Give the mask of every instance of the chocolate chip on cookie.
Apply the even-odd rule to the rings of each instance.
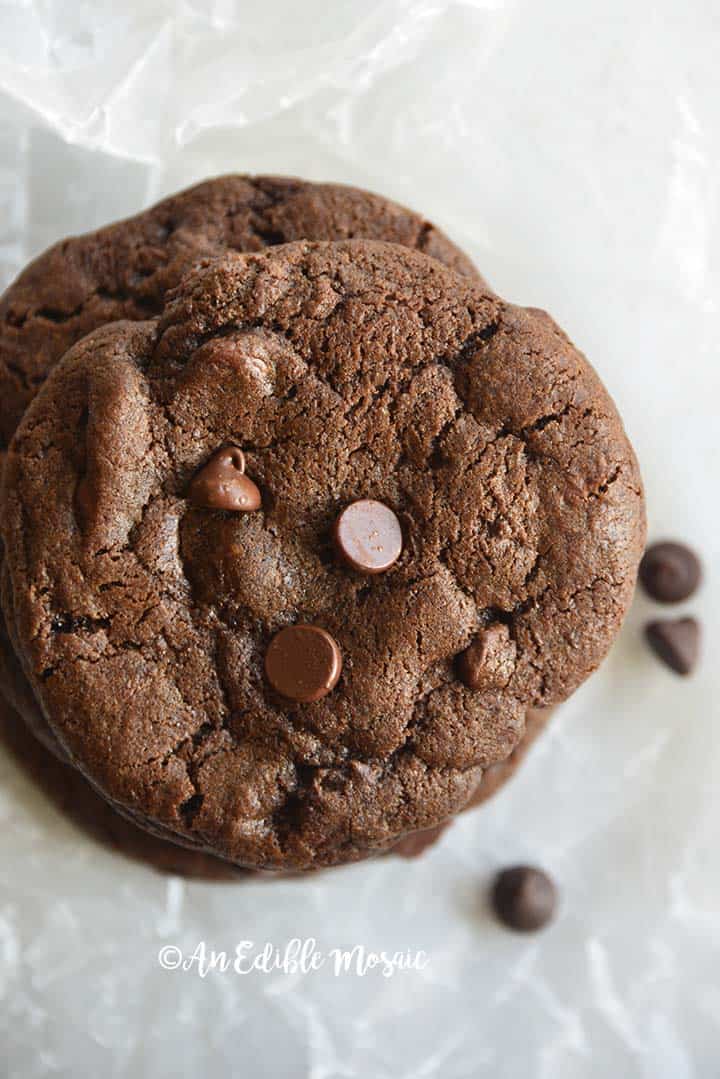
[[[189,495],[192,501],[197,505],[213,509],[237,512],[253,512],[261,506],[261,494],[255,483],[245,475],[245,456],[239,448],[231,446],[219,450],[196,474],[190,484]]]
[[[330,634],[319,626],[299,624],[281,629],[271,641],[265,654],[265,669],[268,680],[280,695],[292,701],[307,703],[319,701],[335,688],[342,670],[342,657],[337,644]]]
[[[509,635],[508,626],[500,624],[495,624],[481,630],[469,646],[458,658],[458,673],[464,684],[473,690],[495,686],[500,687],[507,685],[512,676],[516,655],[516,647]]]
[[[388,506],[376,500],[362,499],[351,503],[341,512],[336,521],[333,534],[337,551],[342,560],[357,572],[365,574],[376,574],[384,572],[393,566],[400,556],[402,549],[402,531],[398,518]]]

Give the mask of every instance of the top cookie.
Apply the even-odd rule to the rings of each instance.
[[[203,256],[233,250],[250,252],[294,240],[335,240],[365,238],[390,241],[421,250],[469,277],[480,278],[469,259],[439,230],[417,214],[385,198],[344,185],[313,183],[293,178],[230,176],[213,179],[166,199],[141,214],[86,235],[61,241],[30,264],[0,299],[0,454],[6,447],[24,411],[54,364],[73,343],[98,326],[120,319],[142,320],[162,312],[165,292],[176,285],[192,264]]]
[[[180,286],[160,320],[110,325],[87,337],[68,353],[25,416],[8,454],[2,510],[7,559],[3,604],[16,649],[52,727],[76,763],[113,802],[137,819],[248,866],[306,868],[359,858],[411,830],[431,826],[462,807],[488,765],[507,757],[522,735],[525,707],[563,700],[603,658],[629,603],[644,537],[642,490],[634,457],[614,407],[590,366],[546,314],[512,306],[421,254],[387,244],[360,241],[331,244],[293,244],[251,256],[230,256],[200,268]],[[357,539],[368,509],[344,514],[356,502],[373,502],[391,513]],[[248,481],[260,498],[219,509],[217,499],[236,499]]]
[[[423,250],[464,274],[480,280],[472,264],[439,230],[415,213],[380,196],[339,184],[318,184],[293,178],[228,176],[207,181],[167,199],[130,220],[116,223],[90,234],[61,241],[34,261],[0,299],[0,460],[24,410],[51,369],[71,345],[96,327],[122,318],[145,319],[162,310],[166,290],[176,285],[190,266],[202,256],[227,250],[253,251],[294,239],[336,240],[354,236],[393,241]],[[40,739],[57,754],[61,750],[39,711],[13,654],[0,617],[0,690],[18,709]]]

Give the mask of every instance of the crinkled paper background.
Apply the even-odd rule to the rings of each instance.
[[[619,403],[645,472],[652,536],[686,536],[702,550],[708,570],[704,590],[681,609],[704,617],[705,664],[688,683],[659,668],[642,643],[640,628],[653,606],[639,597],[606,667],[565,707],[516,780],[487,807],[459,821],[430,856],[416,864],[391,860],[339,870],[310,881],[209,885],[164,878],[97,848],[55,813],[9,759],[0,759],[0,1048],[7,1076],[177,1077],[203,1075],[457,1079],[464,1077],[696,1079],[717,1074],[720,1027],[720,733],[718,661],[718,435],[720,304],[720,17],[716,0],[473,0],[271,0],[245,4],[222,0],[0,0],[0,284],[51,241],[128,213],[196,179],[227,170],[279,172],[347,181],[384,192],[429,214],[467,248],[496,290],[515,301],[547,307],[590,356]],[[334,978],[331,973],[240,976],[162,971],[156,957],[163,943],[231,949],[243,938],[283,946],[291,937],[316,938],[319,947],[424,948],[432,959],[424,973]],[[521,939],[496,927],[484,906],[484,890],[496,867],[525,858],[548,867],[562,885],[563,905],[558,923],[541,935]]]

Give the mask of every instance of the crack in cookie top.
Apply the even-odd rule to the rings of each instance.
[[[611,400],[587,362],[545,313],[512,306],[421,254],[380,242],[297,243],[252,256],[230,256],[200,267],[179,286],[159,321],[111,324],[82,340],[62,361],[24,418],[8,455],[4,489],[5,613],[19,655],[53,729],[73,759],[111,800],[137,819],[248,866],[305,868],[359,858],[414,829],[432,826],[464,806],[487,766],[506,758],[522,736],[525,708],[564,699],[603,659],[629,603],[644,537],[642,490],[634,457]],[[402,534],[381,573],[360,572],[338,551],[337,522],[346,507],[366,499],[392,511]],[[221,509],[192,498],[193,479],[229,446],[260,494],[252,513]],[[313,693],[284,669],[268,651],[285,627],[309,627],[325,651]]]

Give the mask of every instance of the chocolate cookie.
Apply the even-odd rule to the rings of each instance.
[[[4,401],[0,413],[0,438],[3,448],[30,396],[63,351],[88,330],[119,317],[146,318],[148,312],[161,309],[165,291],[200,254],[229,247],[246,251],[296,238],[337,239],[356,235],[387,239],[423,250],[468,276],[480,277],[468,259],[435,227],[416,214],[384,198],[341,185],[311,183],[294,179],[234,177],[214,179],[166,200],[128,222],[117,223],[88,235],[63,241],[39,257],[0,298],[0,380]],[[188,876],[215,876],[224,863],[210,859],[210,872],[198,871],[197,860],[206,857],[166,844],[115,815],[112,828],[105,829],[115,847],[144,859],[151,863]],[[44,719],[5,639],[0,642],[0,686],[44,745],[62,759],[63,753]],[[75,818],[103,822],[108,811],[81,776],[71,782],[66,767],[46,765],[43,772],[58,779],[67,793],[63,808],[76,807]],[[33,756],[42,761],[45,753],[38,748]]]
[[[207,881],[241,881],[253,876],[252,871],[241,869],[223,859],[160,837],[137,825],[116,810],[98,794],[82,773],[58,753],[59,744],[55,741],[49,749],[46,736],[47,724],[39,723],[39,738],[30,725],[0,698],[0,742],[9,752],[26,775],[59,812],[95,841],[122,856],[141,863],[158,872]],[[527,715],[525,735],[507,760],[491,767],[483,775],[478,788],[465,808],[469,809],[485,801],[512,777],[533,743],[544,728],[551,711],[530,710]],[[436,843],[451,822],[447,821],[435,827],[407,834],[390,849],[389,854],[408,859],[416,858]]]
[[[513,307],[422,254],[387,244],[357,241],[332,244],[294,244],[252,256],[228,257],[200,268],[181,285],[160,320],[105,326],[71,349],[27,413],[7,457],[2,513],[6,548],[3,605],[15,646],[43,710],[70,756],[114,804],[143,824],[247,866],[302,869],[361,858],[418,829],[434,826],[465,806],[486,767],[509,756],[523,734],[525,709],[564,699],[602,660],[628,606],[645,535],[642,490],[635,460],[614,407],[592,369],[545,313]],[[349,505],[366,499],[384,505],[401,524],[401,555],[378,573],[355,567],[338,552],[337,522]],[[235,471],[259,490],[259,508],[217,509],[198,493],[198,475],[234,447],[243,452]]]
[[[36,738],[25,721],[0,698],[0,744],[8,751],[24,773],[55,808],[90,838],[119,855],[145,865],[157,872],[211,882],[240,882],[258,877],[254,871],[242,869],[219,857],[161,838],[138,826],[117,811],[97,793],[81,772],[52,752]],[[446,826],[442,825],[437,828],[410,834],[388,852],[407,859],[417,857],[435,843]]]
[[[293,178],[226,176],[200,184],[165,200],[134,218],[56,244],[32,263],[0,299],[0,460],[23,411],[56,362],[73,343],[95,328],[118,319],[142,320],[162,311],[165,295],[196,260],[228,250],[254,251],[290,240],[332,240],[359,237],[391,241],[422,250],[469,277],[481,280],[469,259],[439,230],[417,214],[382,197],[345,185],[313,183]],[[29,723],[36,734],[52,749],[54,739],[37,708],[12,651],[0,617],[0,690]]]
[[[98,794],[79,771],[50,752],[31,732],[28,725],[0,698],[0,743],[7,749],[26,775],[57,810],[96,842],[126,857],[150,866],[160,872],[209,881],[234,881],[243,879],[249,874],[230,863],[199,850],[194,850],[163,840],[136,826],[120,814]]]
[[[419,215],[385,198],[352,187],[280,177],[227,176],[207,181],[171,197],[132,218],[85,235],[60,241],[30,264],[0,299],[0,451],[4,450],[29,402],[56,362],[70,346],[93,329],[119,319],[143,320],[162,311],[165,294],[199,258],[231,250],[250,252],[294,240],[335,240],[363,238],[391,241],[426,252],[461,273],[480,279],[471,262],[442,232]]]
[[[512,778],[534,744],[544,730],[553,713],[553,708],[530,708],[526,713],[524,734],[510,755],[504,760],[490,766],[484,771],[479,785],[465,808],[470,809],[485,802]]]
[[[58,811],[92,839],[120,855],[148,866],[158,872],[206,881],[239,882],[255,876],[252,871],[244,870],[218,857],[161,838],[136,825],[119,813],[97,793],[81,772],[49,751],[31,732],[26,722],[0,698],[0,741],[26,775]],[[433,828],[407,834],[388,853],[408,859],[416,858],[436,843],[448,826],[448,821]],[[471,804],[486,800],[515,770],[521,758],[519,745],[506,764],[494,766],[484,776]],[[530,714],[522,745],[525,752],[542,726]]]

